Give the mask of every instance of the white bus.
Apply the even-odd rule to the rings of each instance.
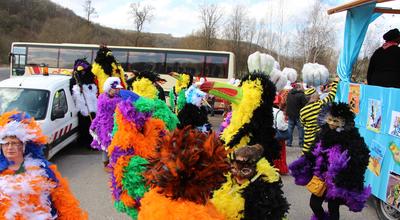
[[[204,77],[208,80],[217,81],[227,81],[234,77],[234,55],[232,52],[218,51],[196,50],[161,48],[135,47],[115,46],[107,46],[112,50],[115,57],[127,73],[133,70],[141,71],[145,69],[159,73],[168,82],[163,85],[165,91],[169,91],[175,83],[174,79],[166,74],[173,71],[191,73],[195,77]],[[42,43],[14,42],[11,47],[10,60],[10,77],[16,76],[40,73],[39,65],[47,66],[49,74],[57,74],[59,73],[70,74],[76,59],[85,57],[89,63],[93,63],[100,45],[92,44],[74,44],[64,43],[60,44]]]

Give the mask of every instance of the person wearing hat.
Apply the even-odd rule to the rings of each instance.
[[[105,168],[108,164],[107,149],[111,142],[112,137],[111,134],[113,128],[114,122],[113,116],[115,109],[117,105],[122,99],[120,91],[123,87],[122,87],[120,79],[117,77],[110,77],[105,80],[103,87],[104,93],[100,94],[98,99],[97,114],[90,127],[90,133],[92,134],[93,138],[91,145],[92,148],[103,151],[102,160]]]
[[[367,75],[367,81],[369,85],[373,85],[387,87],[391,87],[400,88],[400,64],[399,60],[400,54],[400,50],[399,46],[400,40],[400,33],[397,28],[389,31],[383,35],[383,39],[386,40],[384,44],[374,52],[370,60]]]
[[[75,219],[79,220],[84,219],[88,219],[87,213],[82,210],[79,206],[79,202],[73,195],[68,186],[67,181],[63,178],[55,165],[46,160],[43,153],[43,149],[47,139],[43,134],[41,129],[37,122],[26,113],[15,111],[11,111],[0,115],[0,215],[0,219]]]
[[[304,142],[302,148],[303,153],[306,153],[310,151],[310,149],[314,142],[316,133],[320,130],[317,121],[318,115],[324,104],[328,103],[333,101],[336,95],[338,80],[331,83],[331,89],[328,95],[323,99],[319,99],[319,95],[315,88],[311,88],[307,89],[304,93],[307,97],[309,101],[300,111],[300,120],[304,128]]]

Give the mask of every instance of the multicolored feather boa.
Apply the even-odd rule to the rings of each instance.
[[[110,160],[109,166],[110,168],[110,183],[115,207],[118,211],[127,213],[133,219],[137,219],[138,209],[140,206],[140,200],[149,189],[143,176],[142,173],[147,170],[148,163],[148,159],[156,156],[154,148],[159,144],[160,139],[164,137],[168,130],[174,130],[178,121],[177,117],[171,112],[165,102],[157,99],[151,99],[140,97],[135,103],[128,100],[121,101],[116,108],[114,118],[113,138],[108,149]]]
[[[47,172],[43,167],[47,165],[40,159],[35,159],[29,156],[26,156],[23,164],[25,172],[16,175],[13,170],[4,170],[0,175],[0,219],[63,219],[87,219],[87,213],[83,212],[79,207],[79,202],[73,196],[69,189],[67,182],[62,177],[54,165],[50,167],[55,174],[57,182],[47,176]]]

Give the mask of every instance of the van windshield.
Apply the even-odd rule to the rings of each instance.
[[[41,120],[45,119],[49,100],[49,91],[45,90],[28,89],[20,88],[0,88],[0,114],[4,114],[2,113],[13,110],[17,110],[28,113],[32,117],[33,117],[37,120]]]

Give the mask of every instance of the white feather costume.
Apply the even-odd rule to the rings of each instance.
[[[323,65],[321,65],[317,63],[305,63],[302,69],[302,72],[303,80],[307,85],[317,87],[321,85],[326,84],[328,81],[329,76],[329,72],[327,68]]]
[[[83,116],[88,116],[90,111],[96,113],[97,111],[97,88],[95,84],[83,84],[82,87],[82,93],[79,85],[75,84],[73,87],[73,98],[76,106],[79,110]],[[85,100],[86,98],[86,102],[85,104]]]

